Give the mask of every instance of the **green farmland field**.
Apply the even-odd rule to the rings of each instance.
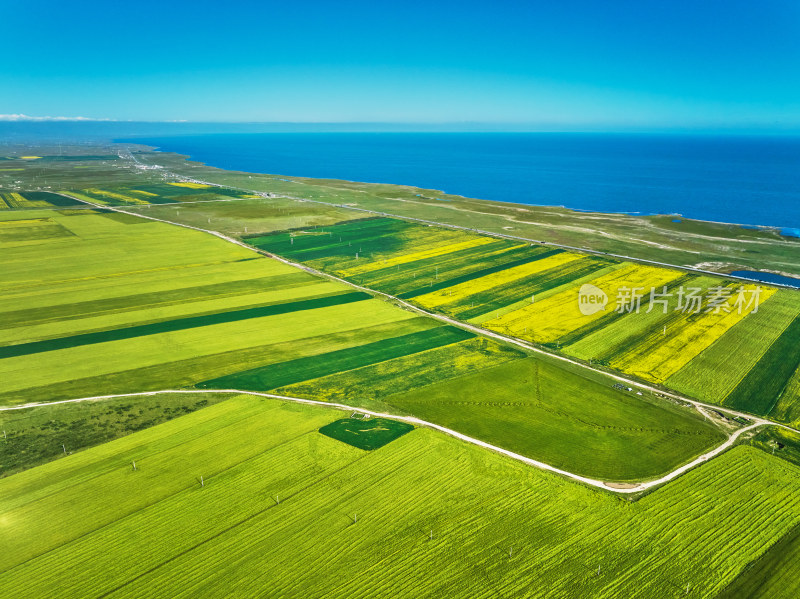
[[[0,592],[13,598],[86,597],[86,588],[103,597],[229,597],[232,589],[247,597],[298,596],[394,597],[497,596],[636,598],[694,596],[711,597],[735,582],[745,568],[783,538],[789,543],[800,521],[800,470],[753,448],[738,447],[637,502],[627,502],[425,429],[415,429],[377,450],[366,452],[320,434],[317,429],[342,417],[339,411],[239,396],[160,425],[0,480],[0,508],[4,533],[0,555]],[[782,588],[796,590],[796,580],[788,578]]]
[[[703,304],[696,313],[678,305],[685,290],[695,290],[704,302],[717,288],[725,288],[733,299],[744,283],[716,277],[635,264],[601,256],[583,256],[560,249],[376,216],[344,222],[317,230],[277,233],[246,238],[250,244],[379,291],[396,295],[429,310],[527,340],[649,383],[656,383],[698,399],[794,423],[800,408],[795,409],[800,363],[796,348],[796,326],[789,323],[800,312],[800,292],[765,287],[757,310],[723,318],[732,309],[732,304],[718,314]],[[616,309],[613,294],[605,312],[594,318],[584,317],[577,310],[578,289],[585,283],[611,285],[608,291],[639,286],[642,295],[637,312]],[[650,302],[650,287],[669,296],[666,304]]]
[[[674,413],[668,406],[630,400],[606,378],[590,382],[574,372],[543,363],[544,382],[535,403],[508,410],[490,404],[519,403],[522,380],[516,374],[507,389],[498,384],[497,366],[520,363],[524,374],[538,361],[519,351],[407,311],[336,282],[323,279],[205,234],[125,215],[89,210],[62,213],[38,210],[37,217],[66,232],[61,238],[36,237],[8,243],[9,258],[0,277],[7,291],[0,300],[0,358],[0,403],[15,404],[187,387],[265,391],[417,415],[533,457],[576,468],[583,473],[623,480],[660,475],[723,440],[719,432],[687,412]],[[412,245],[402,256],[402,266],[414,264],[420,253],[446,256],[461,233],[448,231],[433,235],[394,221],[375,219],[341,225],[383,240],[387,228]],[[524,245],[525,257],[513,250],[512,263],[531,269],[563,254]],[[465,244],[486,247],[492,256],[509,251],[509,243],[496,244],[472,235]],[[554,431],[572,427],[575,438],[556,452]],[[31,214],[19,210],[1,217],[0,224],[26,224]],[[441,388],[458,406],[451,415],[442,410]],[[488,386],[494,389],[477,402],[465,395]],[[653,438],[646,438],[650,419],[663,418]],[[458,277],[466,277],[462,257],[452,265]],[[412,398],[435,392],[440,394],[428,404]],[[296,243],[299,252],[307,241],[301,235]],[[486,264],[471,263],[472,268],[485,272]],[[380,242],[386,252],[394,251],[391,243]],[[632,452],[639,461],[620,460]],[[596,405],[606,406],[601,413],[592,413]],[[563,386],[548,383],[563,378]]]
[[[388,397],[387,402],[419,417],[570,471],[614,481],[646,479],[668,471],[673,465],[701,453],[709,447],[723,440],[722,433],[699,418],[687,418],[685,412],[650,403],[639,397],[581,377],[565,377],[562,369],[542,361],[529,358],[503,364],[481,372]]]
[[[34,235],[32,239],[0,243],[5,259],[0,279],[5,289],[0,302],[0,373],[4,383],[0,401],[11,403],[168,387],[209,378],[208,364],[190,364],[207,356],[220,374],[241,369],[242,361],[251,367],[287,358],[287,342],[310,339],[295,350],[295,355],[306,355],[361,342],[354,330],[363,329],[367,343],[391,332],[383,327],[414,320],[414,316],[352,291],[345,286],[327,282],[202,233],[136,219],[137,225],[111,218],[109,214],[86,211],[64,215],[56,212],[36,211],[36,219],[44,218],[69,234],[55,239]],[[0,216],[0,226],[30,221],[29,212],[17,211]],[[151,378],[141,376],[164,364],[164,374]],[[281,351],[262,351],[265,346],[281,346]],[[188,373],[168,365],[187,365]],[[318,339],[333,334],[328,343]],[[348,315],[360,313],[358,321]]]
[[[207,388],[224,388],[260,391],[270,390],[297,382],[351,370],[434,348],[474,337],[474,334],[452,327],[447,326],[428,329],[351,348],[337,350],[326,354],[300,358],[290,361],[241,372],[224,377],[202,382],[197,386]]]
[[[251,199],[258,197],[250,193],[238,191],[233,189],[213,186],[173,183],[147,183],[143,185],[128,186],[92,187],[87,189],[71,190],[63,192],[68,195],[83,201],[102,205],[117,206],[127,206],[169,204],[184,202],[199,202],[238,199]]]
[[[765,286],[758,312],[713,314],[650,301],[649,286],[683,299],[682,287],[735,292],[744,282],[602,254],[628,252],[657,261],[795,269],[800,246],[769,229],[744,229],[680,219],[579,214],[558,209],[490,203],[407,187],[224,172],[129,144],[9,150],[0,173],[0,577],[0,596],[17,598],[152,597],[262,597],[679,598],[797,597],[800,593],[800,433],[772,425],[742,430],[748,419],[689,405],[666,390],[796,425],[800,420],[800,293]],[[544,353],[429,316],[372,290],[394,295],[414,306],[529,341]],[[589,316],[578,311],[578,288],[597,283],[610,297],[606,310]],[[519,236],[502,237],[358,211],[364,206]],[[614,293],[622,286],[645,288],[639,313],[616,310]],[[487,443],[567,471],[571,478],[543,470],[479,444]],[[711,459],[694,460],[736,432],[736,443]],[[692,468],[663,484],[659,478],[692,461]],[[197,229],[218,231],[250,244],[248,248]],[[656,388],[621,384],[617,372]],[[136,216],[190,224],[195,230]],[[186,180],[219,180],[221,188]],[[356,288],[312,269],[364,286]]]
[[[36,191],[14,192],[0,188],[0,210],[13,209],[50,208],[83,206],[83,203],[74,199],[58,194],[50,192]]]

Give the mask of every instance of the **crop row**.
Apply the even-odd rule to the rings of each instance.
[[[9,192],[7,193],[0,193],[0,210],[9,209],[46,208],[75,206],[81,204],[72,199],[56,194],[48,192]]]
[[[466,340],[329,375],[305,380],[301,382],[278,388],[274,392],[291,396],[325,400],[353,405],[358,404],[366,406],[373,405],[375,400],[385,400],[387,397],[477,372],[525,356],[522,352],[481,337]]]
[[[541,595],[621,598],[663,596],[665,589],[711,597],[731,582],[746,566],[800,523],[800,478],[796,469],[751,448],[738,448],[693,471],[633,505],[421,428],[374,452],[364,452],[308,431],[309,420],[330,422],[336,415],[300,407],[266,411],[254,417],[244,400],[232,400],[249,415],[235,423],[228,415],[215,427],[203,412],[223,414],[224,403],[158,427],[156,431],[213,438],[207,452],[187,442],[161,448],[151,445],[151,430],[87,451],[80,460],[87,478],[75,480],[74,455],[42,471],[29,471],[28,483],[33,492],[66,469],[61,488],[51,487],[52,498],[29,502],[28,525],[10,519],[23,534],[13,536],[16,551],[0,572],[0,592],[17,597],[81,597],[89,587],[98,595],[167,597],[226,596],[233,587],[242,596],[438,597],[452,595],[479,597]],[[140,471],[132,471],[128,462],[139,450]],[[199,476],[211,463],[216,471],[199,484]],[[110,502],[97,490],[99,484],[120,502]],[[63,508],[48,512],[49,503],[58,501]],[[72,494],[80,494],[82,501],[64,502]],[[167,454],[151,463],[159,448]]]
[[[453,343],[474,337],[472,333],[451,326],[441,326],[344,349],[340,349],[324,354],[310,356],[248,370],[199,383],[198,386],[206,388],[239,389],[266,391],[292,384],[366,366]]]
[[[105,205],[133,205],[164,204],[177,202],[198,201],[209,201],[224,198],[236,198],[241,199],[259,197],[245,192],[202,184],[169,183],[165,184],[147,184],[134,187],[116,187],[111,189],[95,188],[87,188],[67,192],[78,198],[88,201]]]
[[[371,299],[368,294],[361,292],[342,292],[311,298],[193,316],[187,316],[163,321],[104,330],[11,345],[0,346],[0,359],[24,356],[44,352],[127,339],[208,326],[216,324],[229,323],[252,319],[351,303]]]
[[[736,406],[759,412],[765,408],[756,402],[748,409],[748,388],[742,380],[752,368],[754,372],[747,381],[769,376],[776,366],[762,355],[787,324],[796,303],[793,292],[780,292],[776,302],[774,288],[746,285],[711,276],[690,274],[674,269],[634,264],[599,256],[583,256],[558,249],[384,218],[345,222],[320,230],[287,233],[258,238],[254,244],[364,285],[411,301],[422,307],[483,326],[496,331],[543,344],[576,357],[602,364],[648,381],[675,386],[682,391],[709,401],[721,403],[741,383]],[[586,313],[580,304],[578,289],[587,282],[605,298],[603,308]],[[770,398],[762,400],[772,407],[789,385],[782,373],[778,382],[764,387]],[[747,295],[758,295],[756,304],[740,301]],[[796,367],[784,364],[781,369],[792,375]],[[781,405],[779,413],[786,413],[788,408]]]

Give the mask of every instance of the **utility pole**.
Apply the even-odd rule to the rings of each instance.
[[[62,444],[63,453],[66,455],[66,449],[64,444]]]
[[[201,485],[201,487],[204,487],[204,480],[202,474],[201,476],[201,481],[200,479]]]
[[[135,461],[136,460],[132,461],[132,467],[135,472],[137,469],[137,467]]]

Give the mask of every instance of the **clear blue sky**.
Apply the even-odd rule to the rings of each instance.
[[[0,114],[59,115],[138,120],[247,121],[358,121],[518,123],[557,128],[678,127],[749,127],[800,128],[800,2],[796,0],[542,0],[481,2],[438,0],[369,0],[253,2],[138,0],[132,2],[1,0],[4,57],[0,73]]]

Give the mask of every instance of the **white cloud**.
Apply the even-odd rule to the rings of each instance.
[[[79,116],[74,117],[56,116],[31,116],[23,114],[0,114],[0,121],[111,121],[115,119],[102,119]]]

